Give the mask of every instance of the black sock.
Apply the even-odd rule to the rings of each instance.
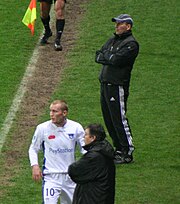
[[[41,16],[41,20],[44,26],[45,30],[45,32],[50,32],[51,31],[49,23],[50,21],[50,16],[49,16],[45,19],[44,20]]]
[[[65,23],[65,19],[57,19],[56,22],[56,27],[57,33],[56,38],[60,40],[64,29]]]

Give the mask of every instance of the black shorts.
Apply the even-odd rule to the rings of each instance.
[[[39,2],[46,2],[52,4],[53,2],[54,1],[55,4],[56,0],[37,0]],[[64,0],[66,4],[66,2],[68,1]]]

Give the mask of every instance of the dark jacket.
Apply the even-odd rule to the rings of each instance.
[[[120,35],[113,34],[115,35],[107,41],[105,45],[101,48],[101,50],[96,51],[96,55],[95,60],[98,63],[103,64],[102,70],[101,70],[99,78],[100,82],[109,83],[117,85],[122,85],[127,84],[128,86],[130,79],[131,75],[131,71],[133,67],[134,62],[138,54],[139,50],[139,45],[138,43],[133,36],[131,31],[126,32]]]
[[[113,160],[114,151],[113,148],[108,141],[104,140],[105,141],[96,141],[83,147],[87,150],[87,153],[83,155],[80,160],[70,165],[68,172],[71,178],[77,185],[74,193],[73,204],[114,204],[115,186],[115,168]]]

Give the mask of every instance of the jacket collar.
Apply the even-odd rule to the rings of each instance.
[[[123,33],[118,35],[119,34],[114,33],[115,37],[118,38],[123,39],[128,37],[128,36],[132,35],[132,31],[130,30],[128,31]]]

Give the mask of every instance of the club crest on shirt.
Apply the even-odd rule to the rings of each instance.
[[[73,139],[74,138],[74,134],[67,134],[69,135],[69,139]]]
[[[50,135],[49,134],[48,139],[55,139],[55,135]]]

